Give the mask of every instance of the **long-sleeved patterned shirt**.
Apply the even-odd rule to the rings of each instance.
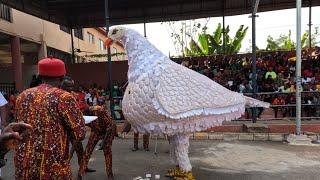
[[[17,121],[22,121],[33,126],[33,131],[29,138],[17,148],[15,157],[16,179],[23,180],[47,180],[51,179],[58,180],[72,179],[69,157],[69,142],[70,138],[77,140],[82,140],[85,136],[85,123],[81,112],[74,97],[70,93],[43,83],[42,85],[26,90],[19,95],[16,102],[16,117]]]
[[[116,131],[116,125],[115,121],[111,118],[111,116],[105,108],[101,108],[103,109],[95,110],[93,111],[96,116],[98,116],[98,119],[91,122],[92,123],[87,124],[92,130],[93,131],[98,134],[98,135],[103,137],[107,132],[110,136],[110,140],[112,141],[117,132]]]

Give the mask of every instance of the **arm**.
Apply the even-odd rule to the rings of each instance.
[[[62,95],[63,96],[60,103],[59,104],[59,108],[58,106],[61,116],[63,117],[66,128],[69,132],[72,138],[78,141],[84,140],[85,136],[85,121],[84,121],[82,113],[79,108],[76,101],[71,94],[67,93]]]
[[[4,130],[3,134],[0,135],[0,167],[4,166],[6,162],[4,159],[5,154],[11,149],[17,148],[16,147],[17,145],[25,140],[25,139],[32,130],[32,126],[28,125],[30,124],[20,123],[10,123]]]
[[[0,117],[1,121],[1,128],[4,123],[5,125],[7,113],[7,109],[6,105],[3,106],[1,106],[0,109],[0,113],[1,117],[0,115],[1,119]]]

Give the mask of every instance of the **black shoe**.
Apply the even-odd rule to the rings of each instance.
[[[140,149],[136,148],[132,148],[132,151],[134,152]]]
[[[85,172],[91,173],[92,172],[96,172],[96,170],[92,169],[86,168]]]
[[[150,151],[149,148],[145,148],[144,150],[146,151]]]

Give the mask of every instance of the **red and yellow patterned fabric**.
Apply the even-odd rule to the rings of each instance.
[[[81,92],[72,92],[72,93],[76,99],[79,107],[81,111],[83,111],[89,108],[89,107],[85,101],[85,94]]]
[[[82,140],[85,136],[85,122],[75,99],[70,93],[43,83],[40,86],[26,90],[19,95],[16,102],[16,117],[17,121],[22,121],[33,126],[33,131],[28,140],[22,143],[16,150],[15,160],[16,174],[16,179],[23,180],[68,180],[72,178],[69,156],[69,142],[70,138],[77,140]]]
[[[115,121],[111,118],[110,114],[103,108],[94,108],[91,110],[95,113],[94,114],[98,116],[98,119],[94,121],[87,125],[91,128],[90,136],[84,154],[82,164],[79,171],[81,175],[84,175],[90,158],[95,146],[99,140],[103,140],[106,134],[107,132],[108,134],[108,138],[104,141],[105,145],[103,149],[105,158],[106,170],[107,176],[110,177],[113,175],[112,172],[112,153],[111,149],[113,140],[115,135],[116,135],[116,125]]]

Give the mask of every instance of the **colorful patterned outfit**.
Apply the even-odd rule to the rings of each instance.
[[[76,152],[78,159],[78,163],[79,167],[81,166],[81,162],[83,157],[84,151],[83,145],[81,141],[71,140],[72,148],[71,146],[70,155],[70,159],[72,159],[74,152]],[[83,98],[83,102],[82,99],[82,93],[77,93],[73,91],[71,93],[75,98],[77,102],[79,107],[82,112],[88,108],[88,105],[86,104],[84,100],[84,95]]]
[[[105,141],[105,145],[103,149],[105,158],[106,170],[107,175],[108,177],[113,176],[112,169],[112,152],[111,148],[112,146],[112,142],[116,133],[116,125],[114,121],[106,110],[101,108],[100,110],[95,111],[95,113],[98,117],[98,119],[94,121],[87,125],[91,128],[90,136],[88,141],[83,158],[82,165],[80,166],[80,170],[79,170],[81,175],[84,175],[91,155],[94,149],[94,148],[99,140],[103,140],[107,132],[108,134],[107,138],[108,137]]]
[[[71,180],[72,178],[69,156],[69,142],[70,138],[81,141],[85,136],[85,123],[80,110],[75,99],[70,93],[46,84],[41,84],[40,86],[26,90],[19,95],[16,102],[16,115],[17,121],[23,121],[33,126],[33,131],[28,140],[24,142],[16,149],[15,162],[16,174],[15,178],[19,180],[47,180],[51,179],[56,180]]]

